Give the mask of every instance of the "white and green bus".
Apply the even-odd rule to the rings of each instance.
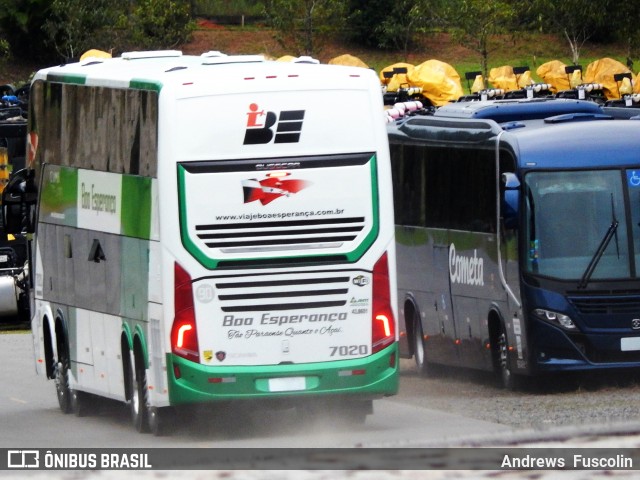
[[[114,59],[92,59],[38,71],[32,84],[29,131],[30,170],[21,173],[5,203],[6,224],[34,230],[32,279],[32,326],[37,372],[54,381],[61,410],[81,414],[92,406],[92,394],[129,403],[136,430],[161,433],[171,416],[183,406],[245,400],[284,402],[293,406],[331,405],[333,413],[361,421],[372,411],[372,400],[397,393],[398,375],[395,257],[391,177],[380,87],[375,74],[367,69],[298,62],[267,62],[260,56],[227,56],[214,52],[194,57],[177,51],[126,53]],[[38,197],[32,213],[25,216],[24,186]]]

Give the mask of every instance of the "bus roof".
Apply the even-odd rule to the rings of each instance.
[[[286,88],[280,83],[272,80],[285,78],[297,82],[296,89],[316,89],[338,84],[342,88],[363,88],[363,77],[371,81],[370,75],[378,78],[373,71],[359,67],[319,65],[309,57],[301,57],[290,62],[268,61],[261,55],[247,55],[229,56],[216,52],[208,52],[201,55],[183,55],[180,51],[168,50],[169,51],[127,52],[116,58],[88,58],[82,61],[43,69],[36,74],[34,80],[41,80],[97,86],[154,90],[159,91],[168,86],[175,86],[196,84],[205,78],[209,88],[221,93],[238,90],[242,82],[254,81],[269,84],[279,83],[279,89]]]
[[[466,102],[452,103],[442,107],[435,112],[435,116],[462,118],[491,119],[499,123],[518,120],[541,119],[556,115],[575,113],[601,113],[601,107],[594,102],[566,99],[551,99],[537,98],[535,99],[522,99]]]
[[[389,127],[390,139],[406,137],[414,141],[455,148],[495,148],[495,137],[500,136],[501,145],[513,151],[520,169],[606,168],[607,166],[640,164],[640,120],[640,112],[623,115],[600,106],[594,102],[562,99],[535,99],[531,100],[518,100],[454,103],[438,109],[433,116],[414,116]]]

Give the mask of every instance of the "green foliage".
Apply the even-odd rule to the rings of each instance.
[[[321,50],[323,40],[339,31],[344,23],[344,2],[340,0],[265,0],[264,5],[264,12],[270,25],[274,28],[276,39],[282,47],[296,55],[317,55]]]
[[[3,38],[0,38],[0,65],[4,64],[11,56],[10,50],[10,46],[7,40]]]
[[[578,0],[563,0],[559,2],[552,0],[532,0],[529,4],[529,8],[533,9],[539,18],[541,31],[556,33],[564,37],[569,44],[573,63],[578,63],[583,45],[597,32],[598,28],[608,25],[614,14],[606,15],[610,8],[606,5],[613,2],[601,1],[597,2]],[[616,3],[613,7],[614,12],[620,5]]]
[[[127,43],[133,48],[142,49],[171,49],[189,41],[196,24],[191,17],[191,7],[188,2],[177,0],[139,0],[133,8],[129,16],[122,16],[118,24],[129,32]]]
[[[640,18],[640,2],[625,2],[617,5],[612,11],[614,18],[614,22],[619,39],[625,43],[627,60],[627,64],[633,64],[633,58],[638,58],[640,55],[640,30],[637,24],[637,19]]]
[[[108,51],[114,48],[117,43],[116,31],[112,28],[121,12],[128,5],[128,0],[94,0],[90,3],[83,0],[52,0],[50,8],[50,14],[44,23],[42,28],[46,35],[48,42],[63,59],[73,59],[79,57],[84,51],[94,48]]]
[[[210,16],[220,16],[247,15],[258,16],[263,14],[263,1],[255,0],[193,0],[193,13],[197,15]]]
[[[23,57],[32,60],[45,60],[52,57],[52,53],[46,41],[46,36],[41,27],[47,18],[49,13],[50,0],[0,0],[0,27],[14,57],[19,58]]]
[[[499,0],[488,2],[484,0],[456,0],[450,2],[445,13],[454,40],[466,47],[471,49],[480,55],[480,63],[483,74],[487,79],[488,67],[488,60],[491,52],[497,48],[495,34],[510,32],[512,23],[516,17],[516,9],[511,3]]]
[[[386,0],[350,0],[348,7],[348,26],[349,38],[355,43],[366,47],[379,48],[379,38],[376,29],[384,21],[387,16],[387,9],[391,3]]]
[[[430,0],[395,0],[384,10],[385,14],[384,19],[374,27],[373,31],[377,38],[377,46],[381,48],[401,50],[406,55],[409,49],[414,48],[420,35],[426,33],[437,18],[436,11],[433,7],[434,2]]]

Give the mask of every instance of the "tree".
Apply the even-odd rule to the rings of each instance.
[[[496,34],[507,33],[515,17],[516,11],[512,4],[501,0],[488,2],[484,0],[458,0],[449,2],[445,14],[448,23],[451,27],[452,36],[454,40],[480,54],[481,60],[481,69],[486,79],[488,75],[488,59],[490,54],[497,46]]]
[[[386,0],[350,0],[348,7],[348,28],[349,38],[356,43],[368,47],[379,48],[379,39],[376,30],[385,20],[388,14],[388,10],[391,3]]]
[[[93,0],[90,4],[84,0],[52,0],[50,7],[50,14],[42,26],[48,41],[59,55],[65,59],[73,59],[77,57],[83,52],[91,48],[110,50],[116,46],[116,38],[114,30],[111,28],[116,22],[123,9],[128,4],[128,0]]]
[[[538,15],[541,31],[545,30],[562,35],[569,44],[573,65],[578,64],[582,47],[597,31],[599,27],[606,25],[606,22],[611,20],[607,14],[608,8],[605,1],[596,2],[580,0],[565,0],[561,1],[549,0],[533,0],[528,6]],[[616,2],[616,8],[620,7]]]
[[[638,29],[637,20],[640,16],[640,3],[636,2],[625,2],[627,3],[616,4],[616,9],[611,9],[611,13],[614,17],[613,24],[616,26],[615,31],[619,39],[625,44],[626,48],[627,66],[633,70],[633,59],[640,56],[640,29]]]
[[[344,23],[345,4],[340,0],[266,0],[264,7],[264,12],[270,24],[276,32],[276,39],[283,48],[292,50],[295,55],[317,55],[322,47],[322,43],[329,35],[338,32]]]
[[[405,57],[409,50],[415,48],[421,35],[427,32],[437,25],[441,23],[441,14],[445,0],[398,0],[391,2],[384,0],[350,0],[348,8],[348,26],[349,38],[357,44],[374,48],[403,50]]]
[[[0,0],[0,27],[6,40],[9,44],[12,55],[17,58],[24,58],[33,61],[49,61],[53,56],[45,34],[41,27],[48,17],[50,0]]]
[[[171,49],[187,42],[196,26],[191,14],[191,4],[180,0],[137,0],[129,15],[122,15],[118,25],[128,31],[128,42],[133,48],[142,49]]]
[[[377,46],[381,48],[395,48],[403,51],[405,58],[410,48],[416,45],[417,37],[429,30],[431,25],[437,17],[434,6],[435,2],[431,0],[396,0],[392,3],[387,5],[385,19],[373,29],[378,38],[378,42]]]

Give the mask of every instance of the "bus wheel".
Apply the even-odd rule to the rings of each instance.
[[[498,368],[501,382],[503,387],[508,390],[515,390],[517,386],[517,379],[516,375],[512,373],[509,357],[507,337],[505,326],[501,324],[501,329],[497,344],[498,344]]]
[[[149,427],[154,436],[163,436],[168,434],[172,431],[174,416],[172,407],[159,408],[153,406],[149,408]]]
[[[144,368],[140,369],[135,366],[136,363],[133,358],[130,364],[129,380],[131,387],[131,400],[130,404],[132,424],[137,431],[141,433],[148,433],[149,429],[148,416],[149,412],[148,407],[148,395],[146,374]]]
[[[71,413],[71,405],[69,381],[69,360],[63,353],[54,367],[55,370],[54,375],[57,397],[61,411],[66,414]]]
[[[426,353],[423,330],[420,318],[417,314],[414,317],[414,334],[413,338],[414,342],[414,358],[419,375],[424,376],[428,375],[428,364],[426,358]]]
[[[89,414],[90,410],[90,404],[91,400],[89,396],[86,392],[75,390],[70,390],[70,407],[74,414],[78,417],[83,417]]]

